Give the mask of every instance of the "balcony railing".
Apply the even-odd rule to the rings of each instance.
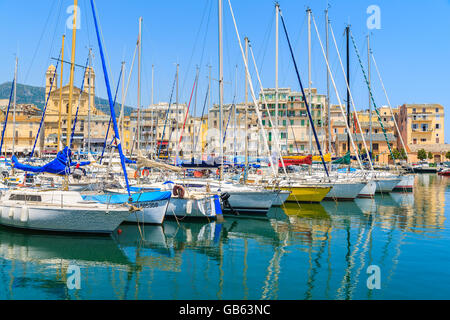
[[[429,128],[425,129],[421,128],[416,128],[418,129],[413,129],[411,130],[415,133],[429,133],[433,132],[433,129]]]

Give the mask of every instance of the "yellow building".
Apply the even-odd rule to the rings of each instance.
[[[403,138],[406,145],[417,144],[443,144],[445,136],[444,131],[444,109],[442,105],[438,104],[405,104],[400,107],[400,111],[398,117],[398,124]]]
[[[34,105],[30,104],[16,104],[15,121],[15,130],[14,127],[14,116],[13,107],[11,106],[8,117],[7,125],[5,131],[2,151],[2,155],[6,154],[8,157],[12,155],[13,147],[13,130],[15,135],[14,142],[14,153],[17,155],[29,155],[33,147],[38,130],[40,121],[42,116],[42,111]],[[0,120],[2,124],[1,129],[3,131],[3,123],[4,123],[7,110],[7,106],[1,108]],[[36,147],[37,149],[39,145],[39,140]]]

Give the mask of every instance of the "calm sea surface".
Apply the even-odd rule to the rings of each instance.
[[[225,223],[185,222],[166,221],[163,226],[146,226],[140,230],[135,225],[121,225],[121,235],[117,233],[110,237],[80,237],[24,233],[0,227],[0,299],[450,299],[450,179],[433,175],[421,175],[416,177],[414,193],[406,194],[398,193],[377,196],[374,200],[358,199],[353,202],[325,202],[315,205],[291,206],[272,209],[268,218],[252,219],[226,217]],[[381,272],[381,289],[367,289],[367,267],[377,265]],[[80,289],[68,289],[67,280],[73,273],[67,269],[71,265],[79,266],[81,276]]]

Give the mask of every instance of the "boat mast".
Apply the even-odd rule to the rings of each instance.
[[[223,8],[222,4],[222,0],[218,0],[218,22],[219,44],[219,53],[218,51],[219,59],[219,112],[220,120],[219,118],[220,132],[219,140],[220,146],[220,181],[224,180],[223,179],[223,165],[224,161],[223,156],[224,158],[223,149],[223,91],[223,48],[222,29],[223,25],[222,16],[222,10]]]
[[[196,78],[197,84],[195,88],[195,94],[194,107],[192,115],[192,130],[191,134],[192,140],[191,152],[192,154],[191,158],[193,158],[195,155],[194,145],[195,143],[195,117],[197,109],[197,104],[198,86],[199,72],[199,68],[197,65],[196,70]]]
[[[307,7],[308,25],[308,92],[309,90],[308,99],[312,107],[312,100],[311,87],[312,83],[311,76],[311,9]],[[312,156],[313,153],[312,146],[312,124],[310,124],[309,127],[309,152]],[[311,170],[311,165],[310,167],[310,172]]]
[[[246,72],[245,75],[245,159],[244,180],[244,184],[246,184],[247,180],[247,173],[249,161],[248,154],[248,76]],[[248,37],[245,37],[245,58],[247,65],[248,63],[248,55],[249,41]]]
[[[236,114],[237,109],[236,105],[237,105],[236,101],[234,101],[234,120],[233,145],[233,163],[235,162],[236,152],[236,148],[237,138],[236,140],[237,124]],[[237,90],[237,78],[238,70],[238,66],[236,63],[235,70],[235,82],[234,95],[235,99],[233,100],[236,100]],[[232,107],[233,109],[233,104]]]
[[[12,152],[12,156],[16,155],[15,154],[15,142],[16,122],[16,107],[17,87],[17,75],[18,61],[18,57],[16,56],[15,66],[14,85],[13,107],[13,135]]]
[[[152,140],[150,146],[150,147],[152,151],[152,154],[155,147],[154,142],[155,144],[155,138],[153,135],[155,129],[154,120],[154,64],[152,64],[152,78],[151,97],[151,133]]]
[[[64,63],[61,63],[60,87],[59,103],[58,116],[58,126],[57,147],[57,152],[61,151],[61,123],[62,97],[63,81],[63,77]],[[65,39],[65,35],[63,35],[62,38],[62,50],[61,54],[62,56],[61,60],[64,61],[64,53]]]
[[[330,103],[330,91],[329,74],[328,67],[327,70],[327,94],[326,101],[327,111],[328,143],[328,153],[332,154],[331,153],[331,124]],[[329,24],[328,11],[328,7],[325,11],[326,29],[326,53],[327,61],[329,61]]]
[[[91,108],[92,88],[92,82],[91,84],[92,78],[91,74],[92,68],[92,50],[93,49],[89,48],[89,63],[88,82],[88,91],[89,89],[88,98],[88,154],[90,154],[91,148]],[[62,91],[62,86],[61,89]]]
[[[346,27],[346,39],[347,55],[346,59],[347,65],[346,64],[347,72],[347,85],[348,83],[347,92],[347,121],[349,128],[350,129],[351,129],[350,114],[350,92],[349,88],[350,84],[350,62],[349,58],[350,54],[349,47],[349,35],[350,27],[348,24]],[[351,153],[350,152],[350,132],[348,132],[347,135],[347,152]]]
[[[175,118],[176,132],[177,139],[176,140],[176,144],[175,151],[176,149],[174,164],[176,165],[179,151],[178,149],[179,145],[178,144],[180,132],[179,134],[179,128],[178,124],[179,118],[179,73],[179,65],[177,62],[176,69],[176,114]],[[170,142],[171,141],[168,141],[168,145]]]
[[[279,129],[278,131],[279,126],[278,115],[279,110],[278,93],[278,59],[279,51],[278,53],[279,47],[279,6],[278,1],[275,5],[276,10],[275,25],[275,58],[275,135],[278,135]],[[268,151],[270,155],[270,150],[268,150]]]
[[[72,127],[72,106],[73,90],[74,76],[75,62],[76,44],[77,16],[78,0],[74,0],[73,24],[72,29],[72,41],[71,64],[70,70],[69,91],[68,114],[66,137],[66,145],[69,149],[71,148],[70,144],[70,140]],[[68,179],[68,175],[65,176],[64,190],[68,191],[68,185],[69,181]],[[70,162],[70,157],[69,160]]]
[[[370,147],[370,156],[372,159],[373,146],[372,127],[372,107],[370,91],[371,86],[371,82],[370,59],[370,36],[368,33],[367,37],[367,41],[368,59],[368,74],[369,100],[369,129],[370,139],[369,137],[370,143],[369,141]]]
[[[141,108],[141,65],[142,43],[142,22],[143,18],[141,16],[139,19],[139,36],[138,43],[139,47],[138,52],[138,83],[137,104],[138,108],[137,123],[137,148],[139,151],[141,146],[140,143],[141,127],[140,122],[141,114],[140,106]]]
[[[125,88],[125,61],[123,61],[122,64],[122,72],[121,70],[122,78],[122,100],[121,111],[119,119],[120,123],[119,122],[120,128],[120,134],[123,139],[124,121],[123,117],[124,109]]]

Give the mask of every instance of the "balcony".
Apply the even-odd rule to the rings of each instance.
[[[433,132],[433,129],[431,128],[424,129],[422,128],[418,128],[416,129],[412,129],[412,132],[415,133],[429,133]]]
[[[412,119],[412,121],[416,123],[423,122],[432,122],[432,119],[430,118],[415,118],[417,119]]]

